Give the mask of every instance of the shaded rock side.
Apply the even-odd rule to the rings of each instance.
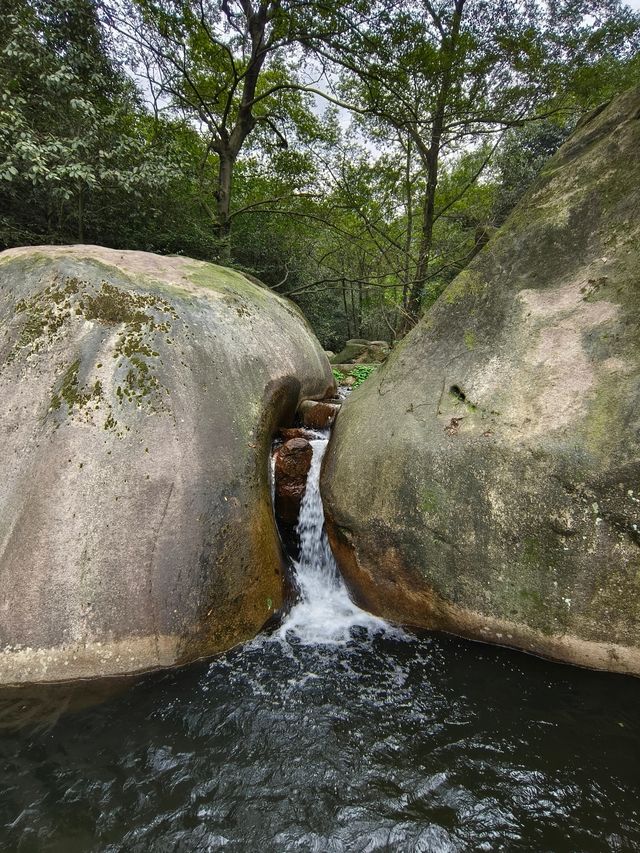
[[[282,422],[290,422],[301,400],[332,394],[334,384],[328,360],[296,306],[232,270],[197,261],[87,246],[16,248],[0,254],[0,459],[0,682],[34,682],[119,674],[182,663],[229,647],[254,635],[281,603],[281,556],[269,493],[268,464],[272,434]]]
[[[640,89],[623,94],[584,123],[543,170],[531,191],[473,263],[456,278],[416,328],[395,349],[386,364],[349,398],[337,419],[323,472],[322,487],[331,541],[343,571],[359,602],[374,612],[399,621],[520,648],[552,658],[603,669],[640,674],[640,162]]]

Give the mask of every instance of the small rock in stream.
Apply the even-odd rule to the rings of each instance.
[[[340,408],[340,404],[328,402],[319,402],[307,400],[299,406],[298,413],[304,425],[309,428],[316,429],[326,429],[331,426]]]
[[[310,440],[314,437],[314,434],[303,428],[297,427],[293,427],[291,428],[280,428],[278,432],[279,436],[282,438],[283,442],[296,438],[300,438]]]

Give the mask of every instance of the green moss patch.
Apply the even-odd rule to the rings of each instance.
[[[68,414],[73,413],[77,414],[91,404],[93,409],[97,409],[104,398],[102,384],[99,379],[89,385],[80,386],[78,377],[81,363],[78,357],[67,369],[63,375],[62,382],[51,398],[50,408],[55,411],[61,410],[62,404],[66,405]]]
[[[584,430],[587,449],[597,456],[606,456],[618,445],[621,419],[620,415],[621,399],[624,399],[625,389],[625,382],[620,380],[613,382],[608,377],[600,380],[590,399]]]
[[[24,322],[9,358],[27,357],[44,350],[74,321],[82,320],[120,328],[112,354],[116,360],[115,369],[122,379],[116,388],[116,398],[121,405],[132,401],[138,406],[145,405],[151,412],[163,409],[167,389],[162,386],[157,376],[154,364],[159,355],[155,339],[161,335],[167,339],[178,313],[168,301],[154,294],[131,292],[104,281],[98,287],[76,278],[67,278],[51,284],[30,298],[16,303],[15,313],[24,316]],[[50,407],[54,411],[60,411],[65,405],[67,415],[77,417],[83,409],[83,417],[89,417],[89,408],[94,411],[104,399],[103,381],[96,376],[90,383],[80,383],[81,364],[79,357],[66,369],[60,385],[53,390]]]
[[[74,278],[69,278],[63,282],[50,285],[29,299],[18,301],[15,306],[16,315],[24,315],[24,324],[8,360],[12,361],[22,352],[29,354],[39,351],[52,340],[71,316],[73,300],[80,288],[80,282]]]
[[[425,486],[422,490],[420,497],[420,509],[424,514],[431,515],[437,514],[442,506],[442,490],[440,486]]]
[[[481,294],[486,287],[486,283],[480,274],[474,270],[468,269],[462,271],[446,289],[443,293],[441,297],[447,305],[453,305],[465,298],[469,296],[477,296]]]
[[[193,283],[205,288],[218,292],[227,296],[237,297],[241,295],[247,297],[253,302],[257,301],[264,302],[270,294],[263,288],[251,282],[242,273],[210,263],[194,263],[189,267],[188,277]]]
[[[148,319],[143,309],[153,305],[154,300],[144,296],[132,294],[106,282],[103,282],[100,291],[95,294],[87,296],[83,299],[84,317],[89,320],[95,320],[107,324],[120,324],[145,323]]]
[[[476,342],[476,336],[474,331],[468,329],[464,331],[463,339],[466,347],[470,352],[475,348]]]

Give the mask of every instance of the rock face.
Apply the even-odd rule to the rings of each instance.
[[[281,556],[269,494],[267,470],[271,438],[278,426],[291,420],[300,401],[332,393],[334,384],[327,358],[296,307],[234,271],[193,260],[78,246],[13,249],[0,254],[0,459],[0,683],[46,681],[126,673],[184,662],[228,647],[254,635],[281,602]]]
[[[546,167],[533,188],[493,240],[452,283],[422,321],[394,351],[387,363],[350,397],[338,416],[321,482],[331,539],[343,572],[362,605],[391,619],[524,649],[556,659],[604,669],[640,674],[640,156],[640,89],[621,96],[586,120]]]
[[[331,363],[337,365],[348,364],[381,363],[385,361],[389,355],[390,349],[388,342],[384,341],[370,341],[363,339],[352,339],[347,341],[342,351],[336,355],[332,355],[330,358]]]
[[[307,476],[311,463],[313,451],[310,442],[302,437],[294,437],[289,439],[275,451],[275,507],[277,517],[291,526],[297,522],[301,501],[305,491]]]

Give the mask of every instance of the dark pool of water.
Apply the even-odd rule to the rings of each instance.
[[[211,663],[151,678],[118,697],[80,712],[0,737],[0,847],[18,851],[257,851],[538,851],[613,851],[640,850],[640,681],[550,664],[519,654],[438,636],[405,639],[391,635],[358,638],[344,647],[313,647],[261,640]]]

